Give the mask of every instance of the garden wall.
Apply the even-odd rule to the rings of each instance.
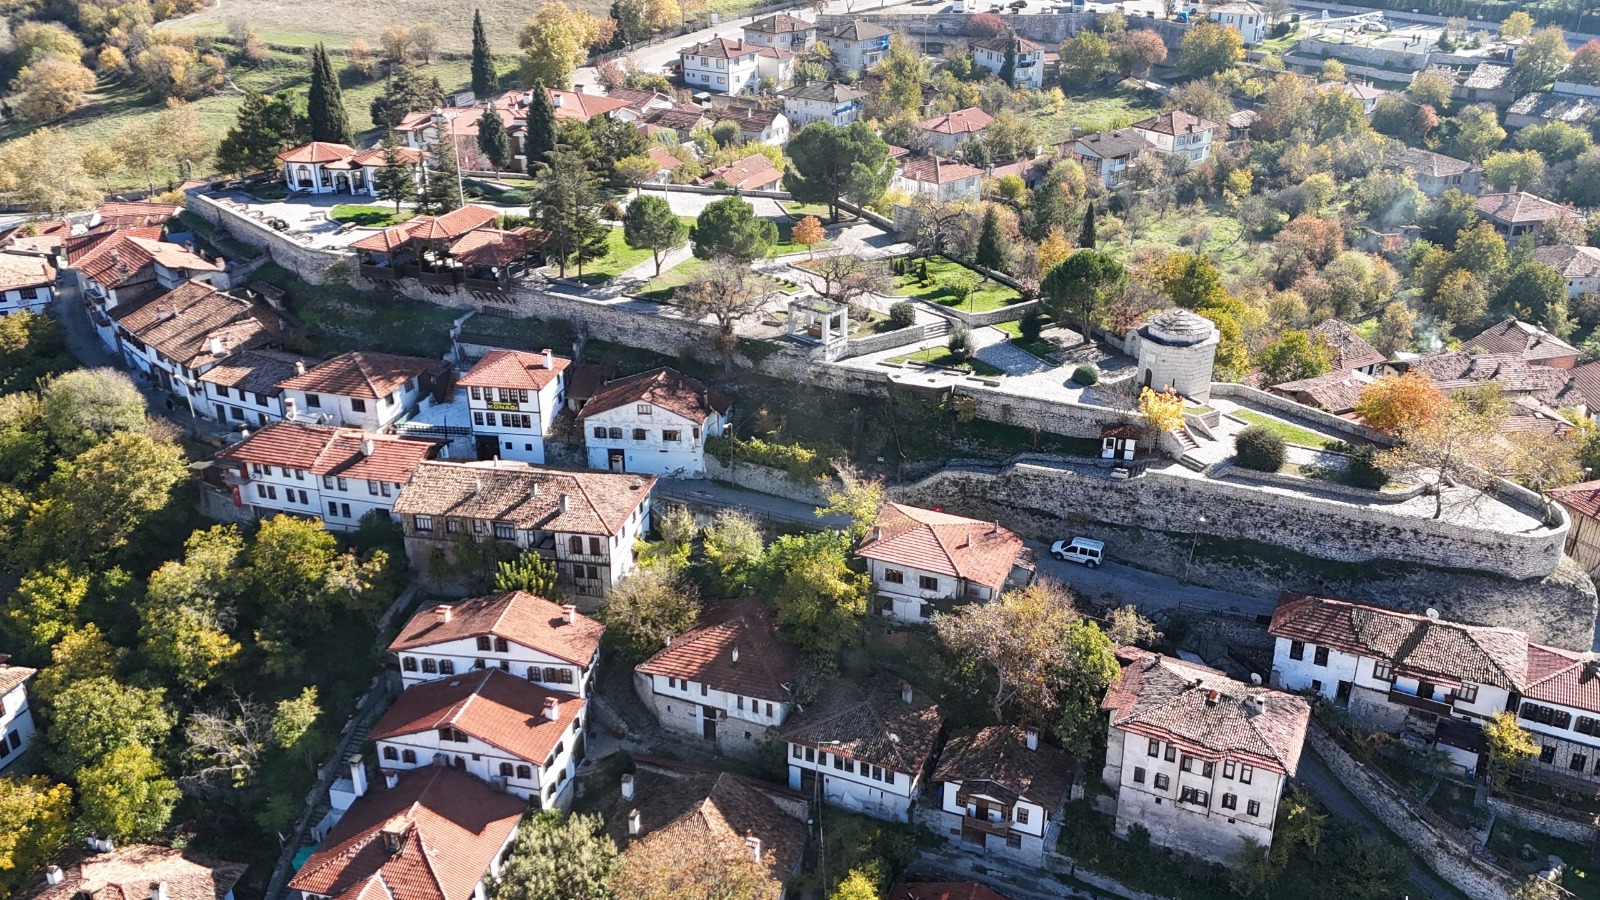
[[[922,324],[906,328],[860,338],[853,338],[848,341],[846,349],[840,358],[845,359],[890,350],[917,343],[927,339],[930,325]]]
[[[189,192],[186,205],[190,211],[223,230],[235,240],[264,250],[272,261],[312,284],[323,284],[327,268],[340,261],[353,262],[354,256],[347,251],[326,250],[309,247],[261,222],[222,205],[212,198],[197,192]]]
[[[968,326],[974,328],[1015,321],[1021,318],[1027,310],[1040,307],[1039,300],[1020,302],[996,309],[978,313],[968,313],[953,307],[939,305],[940,313],[960,320]]]
[[[969,24],[973,14],[952,13],[944,14],[913,15],[861,14],[854,15],[824,14],[818,16],[819,30],[852,21],[869,21],[895,31],[927,37],[941,36],[964,41],[970,39]],[[1007,23],[1021,36],[1054,46],[1081,31],[1097,26],[1098,14],[1092,12],[1006,16]],[[1126,27],[1147,29],[1159,34],[1170,49],[1176,49],[1188,26],[1183,23],[1129,16]]]
[[[1329,481],[1313,480],[1278,472],[1266,472],[1253,470],[1243,466],[1225,463],[1208,472],[1213,477],[1276,486],[1299,491],[1310,490],[1357,503],[1395,504],[1404,502],[1422,494],[1427,486],[1418,484],[1404,491],[1375,491]]]
[[[1372,442],[1385,446],[1392,446],[1395,442],[1393,438],[1379,431],[1326,412],[1306,406],[1268,392],[1238,384],[1214,382],[1211,389],[1211,396],[1234,400],[1242,405],[1260,407],[1311,423],[1321,430],[1331,431],[1358,441]]]
[[[1597,827],[1593,822],[1585,822],[1518,805],[1502,799],[1490,796],[1487,801],[1498,817],[1517,827],[1562,840],[1573,842],[1587,847],[1592,845],[1596,839]]]
[[[706,454],[706,477],[712,480],[723,482],[742,488],[817,506],[827,506],[826,493],[839,488],[834,478],[824,482],[798,482],[790,478],[786,472],[765,466],[736,460],[730,465],[725,465],[710,454]]]
[[[1443,879],[1474,900],[1509,900],[1519,885],[1513,879],[1474,857],[1470,849],[1462,847],[1449,836],[1434,828],[1410,808],[1408,801],[1380,780],[1335,743],[1317,723],[1313,722],[1307,733],[1307,743],[1330,769],[1335,777],[1375,816],[1396,833]]]

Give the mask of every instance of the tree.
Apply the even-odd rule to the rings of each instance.
[[[61,130],[42,128],[0,145],[0,199],[23,207],[29,212],[55,216],[97,205],[104,196],[85,169],[82,156],[74,143]]]
[[[674,26],[682,21],[683,13],[677,0],[615,0],[613,7],[618,39],[626,43],[639,42],[670,26]]]
[[[56,695],[51,727],[47,733],[47,759],[58,774],[70,774],[101,761],[118,748],[130,746],[160,747],[173,727],[172,717],[164,706],[164,693],[159,689],[147,689],[122,685],[110,677],[96,677],[70,685]]]
[[[1070,257],[1075,252],[1060,226],[1054,226],[1048,231],[1040,242],[1037,254],[1039,270],[1047,273]]]
[[[765,543],[760,529],[753,519],[742,512],[726,510],[718,513],[703,535],[703,554],[708,568],[714,573],[717,584],[724,596],[735,597],[741,595],[746,580],[755,570],[761,560]]]
[[[178,683],[191,693],[201,692],[242,648],[225,630],[233,623],[234,611],[230,602],[240,589],[237,574],[241,566],[245,543],[236,528],[216,526],[208,530],[194,532],[185,543],[185,560],[166,562],[150,576],[145,601],[139,605],[140,635],[145,655],[154,663],[173,672]]]
[[[1572,161],[1592,146],[1593,142],[1588,131],[1559,120],[1541,125],[1525,127],[1516,133],[1513,143],[1520,148],[1535,151],[1548,163],[1558,163]],[[1600,40],[1595,44],[1600,48]]]
[[[602,23],[587,12],[574,9],[561,0],[547,0],[523,27],[519,35],[519,47],[524,51],[520,63],[520,76],[523,84],[531,88],[540,86],[565,88],[569,83],[572,71],[586,59],[590,47],[600,43]]]
[[[1078,240],[1078,247],[1085,249],[1094,249],[1096,242],[1095,205],[1091,202],[1087,205]]]
[[[207,129],[201,124],[194,104],[184,102],[176,98],[168,98],[165,109],[157,116],[154,127],[160,138],[161,155],[173,163],[182,178],[187,179],[193,175],[195,166],[211,155],[216,148],[216,143]]]
[[[185,756],[190,768],[185,777],[188,786],[200,790],[219,790],[244,788],[254,781],[259,771],[261,760],[273,742],[269,708],[263,704],[236,696],[231,703],[191,710],[184,722]]]
[[[1512,191],[1529,188],[1537,188],[1544,176],[1545,161],[1542,155],[1533,150],[1496,152],[1483,160],[1484,175],[1497,191]]]
[[[1143,647],[1149,647],[1160,641],[1163,636],[1153,621],[1140,614],[1135,606],[1130,604],[1118,608],[1112,611],[1108,618],[1106,632],[1109,639],[1117,646],[1135,645]]]
[[[735,329],[740,321],[756,312],[765,301],[766,293],[763,282],[749,267],[747,261],[720,255],[695,273],[688,282],[675,292],[673,301],[691,320],[711,316],[719,327],[714,346],[724,358],[725,367],[731,371],[737,340]]]
[[[1177,67],[1193,77],[1203,77],[1233,68],[1244,55],[1243,38],[1236,28],[1209,21],[1201,21],[1190,28],[1184,35],[1180,43]]]
[[[430,23],[420,23],[412,28],[412,41],[415,54],[424,65],[430,65],[438,49],[438,34],[436,26]],[[487,97],[482,99],[491,99]]]
[[[1549,85],[1567,66],[1572,57],[1564,33],[1559,27],[1552,25],[1538,31],[1525,40],[1516,53],[1510,77],[1512,83],[1519,91],[1533,91]]]
[[[865,122],[855,122],[842,128],[824,120],[809,124],[793,137],[784,150],[792,163],[784,175],[784,185],[798,201],[827,203],[831,220],[837,220],[839,199],[844,198],[859,206],[867,206],[877,201],[888,187],[893,171],[888,154],[888,146]]]
[[[1291,330],[1282,333],[1280,338],[1263,349],[1259,359],[1260,369],[1266,377],[1266,384],[1273,385],[1314,377],[1331,371],[1333,363],[1333,353],[1321,336],[1301,330]]]
[[[1510,41],[1521,39],[1531,34],[1535,23],[1532,17],[1526,12],[1519,10],[1514,10],[1502,22],[1499,29],[1499,35],[1503,40]]]
[[[1000,69],[997,74],[1000,81],[1011,86],[1015,80],[1017,59],[1016,41],[1014,35],[1007,45]]]
[[[791,240],[806,247],[808,251],[817,244],[823,243],[826,239],[825,231],[821,222],[814,216],[807,215],[794,224],[791,230]]]
[[[1476,204],[1475,198],[1458,190],[1452,189],[1446,191],[1429,204],[1420,219],[1421,237],[1448,250],[1455,249],[1457,235],[1477,221]]]
[[[344,107],[340,85],[324,45],[319,42],[313,50],[311,79],[308,91],[308,121],[311,140],[346,144],[351,145],[354,141],[349,118]]]
[[[77,773],[80,793],[79,825],[93,833],[120,843],[152,840],[165,828],[179,797],[175,783],[164,776],[163,768],[146,746],[127,745],[115,749],[105,758]]]
[[[481,10],[475,9],[473,19],[471,61],[471,84],[474,95],[479,101],[490,100],[498,87],[498,78],[493,57],[481,16]]]
[[[51,558],[69,562],[108,563],[116,552],[127,546],[135,531],[154,513],[168,507],[175,487],[187,480],[187,469],[182,452],[176,445],[161,443],[144,434],[118,432],[75,458],[59,465],[30,511],[23,533],[24,552],[35,559]]]
[[[1139,78],[1145,78],[1154,66],[1163,63],[1168,55],[1165,43],[1155,31],[1141,28],[1127,30],[1120,35],[1114,44],[1114,52],[1122,71]]]
[[[64,565],[57,564],[24,576],[8,600],[5,609],[7,629],[22,642],[30,658],[41,660],[46,658],[54,644],[77,629],[82,620],[80,608],[89,591],[89,580],[87,576]]]
[[[1535,323],[1559,338],[1565,338],[1573,331],[1574,323],[1568,316],[1568,296],[1565,279],[1554,269],[1535,260],[1518,265],[1508,276],[1504,286],[1494,299],[1491,308],[1498,314],[1504,314]]]
[[[497,171],[509,170],[513,161],[513,147],[509,133],[497,110],[486,111],[479,121],[478,146]]]
[[[388,27],[382,32],[379,38],[385,60],[391,67],[403,64],[409,56],[413,40],[412,30],[404,25],[395,24]]]
[[[39,57],[19,71],[11,84],[16,112],[26,121],[37,124],[58,119],[77,108],[86,93],[93,89],[97,80],[95,74],[76,59],[52,52]]]
[[[838,515],[850,520],[845,534],[851,545],[859,544],[874,528],[887,498],[886,487],[881,479],[866,477],[845,462],[835,462],[840,487],[826,494],[827,505],[813,510],[818,519],[831,515]]]
[[[665,198],[641,194],[629,202],[623,218],[624,238],[630,248],[650,250],[655,264],[655,272],[658,277],[661,273],[661,254],[686,244],[689,230],[672,210],[670,204]]]
[[[402,151],[404,146],[397,133],[391,130],[386,133],[380,145],[383,155],[383,163],[372,176],[379,199],[394,202],[397,215],[403,201],[415,197],[417,192],[417,180],[414,166]]]
[[[297,697],[281,700],[276,704],[268,727],[273,744],[286,752],[300,757],[309,769],[314,769],[319,761],[326,753],[331,742],[315,728],[316,721],[322,714],[316,686],[306,686]]]
[[[997,209],[991,205],[985,211],[976,251],[975,260],[979,266],[991,271],[1003,270],[1006,265],[1007,255],[1007,242],[1001,230]],[[989,277],[987,271],[984,275],[984,281]]]
[[[379,128],[394,129],[411,113],[430,110],[444,105],[445,99],[443,88],[436,76],[423,74],[408,66],[394,65],[389,67],[383,93],[372,101],[369,107],[369,114],[374,125]],[[484,120],[492,117],[485,115]]]
[[[804,276],[813,290],[821,296],[846,305],[854,304],[864,299],[867,295],[887,293],[891,286],[891,277],[881,261],[853,254],[834,254],[809,263],[804,270]]]
[[[559,585],[558,574],[554,564],[546,560],[534,551],[526,551],[514,560],[498,562],[493,588],[496,593],[524,591],[549,600],[561,600],[565,592]]]
[[[1573,81],[1593,85],[1600,85],[1600,39],[1591,39],[1576,50],[1573,54],[1566,76]]]
[[[766,219],[757,217],[751,204],[737,196],[728,196],[708,204],[698,216],[695,225],[690,228],[689,237],[694,242],[693,255],[698,258],[708,260],[718,257],[726,257],[743,265],[766,255],[777,240],[778,232],[776,224]]]
[[[1506,132],[1499,122],[1498,114],[1493,106],[1482,104],[1463,109],[1452,119],[1453,131],[1447,142],[1452,155],[1475,162],[1481,161],[1505,140]]]
[[[1431,470],[1434,476],[1430,489],[1435,497],[1435,519],[1442,517],[1446,486],[1462,487],[1475,492],[1474,499],[1493,484],[1491,473],[1503,451],[1496,440],[1505,412],[1505,403],[1495,386],[1475,391],[1461,391],[1448,400],[1439,414],[1399,431],[1400,446],[1386,453],[1380,464],[1386,471]]]
[[[851,545],[837,532],[784,536],[769,544],[761,564],[762,593],[772,598],[783,636],[817,662],[829,665],[841,648],[856,637],[861,617],[866,614],[871,587],[870,579],[849,567]]]
[[[540,225],[549,235],[545,245],[546,256],[557,261],[561,276],[565,277],[568,262],[577,261],[580,273],[584,260],[596,258],[594,248],[603,247],[609,231],[600,221],[597,214],[599,206],[598,180],[575,151],[557,148],[548,155],[548,163],[540,163],[533,192],[535,200],[533,210]]]
[[[564,817],[559,810],[544,810],[533,814],[520,824],[512,846],[512,852],[498,876],[492,879],[490,894],[496,900],[610,900],[631,894],[613,894],[610,883],[618,865],[616,847],[603,830],[603,823],[599,816],[576,814]]]
[[[692,627],[700,612],[701,606],[698,587],[682,573],[670,567],[653,565],[638,568],[618,585],[601,611],[601,616],[621,654],[628,659],[641,659],[666,645],[672,639]]]
[[[217,165],[220,170],[233,174],[244,174],[271,169],[275,166],[277,154],[309,139],[309,121],[299,101],[292,93],[286,91],[276,94],[249,92],[241,104],[234,124],[227,132],[217,150]]]
[[[1039,287],[1045,306],[1058,323],[1075,316],[1080,324],[1081,336],[1084,343],[1091,340],[1094,319],[1112,304],[1121,299],[1127,288],[1127,271],[1113,256],[1090,249],[1078,251],[1048,272]]]
[[[1144,418],[1148,428],[1155,435],[1174,431],[1184,425],[1184,399],[1174,391],[1157,392],[1148,387],[1143,387],[1138,398],[1139,411]]]
[[[846,879],[839,884],[829,900],[881,900],[877,879],[871,873],[858,869],[851,869]]]
[[[92,621],[62,636],[50,650],[50,664],[40,671],[30,686],[30,696],[35,703],[46,709],[53,708],[57,695],[69,685],[92,678],[113,677],[126,652],[110,645],[98,627]]]
[[[129,377],[121,371],[107,368],[68,371],[45,384],[41,392],[43,423],[53,442],[66,455],[74,455],[118,432],[139,432],[145,429],[145,399]]]
[[[1413,339],[1414,327],[1419,315],[1404,301],[1396,299],[1385,306],[1379,319],[1379,323],[1374,335],[1373,347],[1386,357],[1392,356],[1395,352],[1411,345]]]
[[[72,813],[72,789],[66,785],[55,783],[42,775],[24,776],[0,777],[0,890],[11,895],[51,859],[68,837]]]
[[[527,115],[524,148],[529,166],[545,161],[548,154],[556,148],[558,130],[553,106],[548,92],[542,85],[536,84],[530,89],[530,103]]]
[[[1092,31],[1082,30],[1075,36],[1064,41],[1060,48],[1060,78],[1063,87],[1070,89],[1086,89],[1116,67],[1112,46],[1104,37]]]
[[[1491,779],[1497,788],[1502,787],[1508,771],[1536,756],[1539,751],[1539,746],[1528,731],[1519,725],[1514,714],[1508,711],[1498,711],[1481,725],[1488,744]]]
[[[1353,406],[1353,411],[1370,427],[1392,434],[1398,434],[1427,425],[1442,416],[1447,401],[1442,392],[1422,372],[1408,372],[1399,376],[1383,376],[1364,388]]]

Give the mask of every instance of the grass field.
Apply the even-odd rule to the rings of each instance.
[[[1339,442],[1332,438],[1287,422],[1249,410],[1239,409],[1230,414],[1251,425],[1261,426],[1277,434],[1289,443],[1317,449],[1326,449]]]
[[[353,223],[360,226],[371,227],[386,227],[408,220],[415,215],[414,211],[407,209],[397,211],[392,205],[375,205],[341,204],[333,208],[328,215],[330,220],[343,223]]]
[[[977,375],[992,376],[1003,375],[1002,370],[974,358],[963,361],[956,359],[945,347],[936,347],[896,357],[890,361],[898,363],[913,362],[967,371]]]
[[[626,244],[623,227],[613,227],[607,235],[607,255],[601,259],[585,265],[580,280],[586,284],[595,284],[607,281],[624,271],[651,258],[651,251],[631,248]],[[559,272],[559,266],[546,266],[546,272],[552,274]],[[576,275],[576,267],[569,263],[567,270],[569,276]]]
[[[928,258],[928,284],[920,283],[916,273],[920,271],[920,263],[907,263],[912,274],[896,277],[897,286],[891,293],[896,296],[905,296],[953,307],[958,307],[956,299],[947,281],[963,272],[978,277],[976,272],[961,264],[941,256]],[[982,312],[996,309],[1019,302],[1021,298],[1017,291],[993,280],[980,282],[966,301],[958,305],[965,312]]]
[[[770,252],[770,256],[781,256],[799,253],[804,253],[810,250],[821,250],[833,247],[830,241],[825,240],[810,247],[794,242],[792,238],[793,223],[786,221],[777,221],[778,241]]]
[[[1124,232],[1107,242],[1107,251],[1127,262],[1136,250],[1148,246],[1156,246],[1169,251],[1174,249],[1190,252],[1201,250],[1210,256],[1220,271],[1229,278],[1256,274],[1263,258],[1262,245],[1242,235],[1243,226],[1219,203],[1214,206],[1197,207],[1173,205],[1162,217],[1152,214],[1141,220],[1124,223]],[[1208,231],[1202,248],[1195,248],[1188,239],[1203,229]]]
[[[214,37],[228,34],[231,23],[248,23],[266,43],[278,45],[310,46],[321,40],[331,47],[345,48],[358,36],[376,47],[378,34],[391,22],[409,26],[430,22],[436,27],[441,50],[466,52],[470,50],[472,11],[480,9],[493,50],[506,66],[517,52],[516,39],[522,25],[536,10],[538,4],[504,4],[426,0],[344,0],[336,5],[316,0],[226,0],[192,15],[160,24],[159,28]],[[609,5],[601,0],[577,0],[570,5],[604,16]]]
[[[438,357],[450,348],[449,328],[460,312],[424,302],[360,292],[338,285],[309,285],[272,262],[258,269],[254,277],[284,289],[289,310],[305,325],[307,334],[304,345],[294,347],[295,351],[322,356],[330,356],[354,347],[397,354]]]
[[[1058,143],[1072,138],[1075,124],[1078,136],[1126,126],[1155,114],[1161,110],[1160,98],[1145,89],[1119,85],[1115,87],[1069,94],[1061,111],[1043,110],[1027,113],[1024,118],[1035,126],[1043,143]]]
[[[1022,336],[1021,325],[1020,321],[1012,321],[997,324],[993,326],[1009,336],[1011,344],[1047,362],[1051,361],[1050,356],[1058,349],[1055,343],[1042,337],[1030,340]]]

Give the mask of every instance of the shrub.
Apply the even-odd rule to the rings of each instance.
[[[1039,339],[1044,326],[1043,317],[1037,306],[1030,308],[1024,312],[1019,322],[1020,331],[1023,338],[1031,341]]]
[[[1077,367],[1070,378],[1073,382],[1082,386],[1092,386],[1098,383],[1099,375],[1097,370],[1093,365],[1085,364]]]
[[[956,323],[950,333],[947,346],[952,357],[959,361],[967,361],[973,354],[975,349],[972,335],[970,330],[965,324]]]
[[[602,206],[601,213],[602,217],[608,220],[617,221],[622,218],[622,211],[620,206],[616,200],[612,199],[607,199]]]
[[[1235,440],[1236,458],[1239,465],[1255,470],[1267,472],[1276,472],[1281,468],[1285,457],[1285,442],[1278,434],[1262,426],[1250,426],[1239,433]]]
[[[810,483],[830,473],[830,463],[825,454],[800,444],[783,444],[754,438],[746,440],[731,436],[707,438],[706,451],[725,465],[740,461],[785,471],[790,479],[798,483]]]
[[[929,283],[929,275],[927,261],[926,257],[919,260],[919,268],[918,275],[919,283],[925,285]]]
[[[1389,475],[1378,465],[1377,461],[1380,449],[1372,444],[1350,448],[1347,452],[1350,457],[1350,462],[1347,474],[1347,480],[1353,486],[1375,490],[1380,489],[1389,482]]]
[[[915,323],[915,307],[910,301],[899,301],[891,305],[889,312],[889,321],[896,330],[910,327]]]

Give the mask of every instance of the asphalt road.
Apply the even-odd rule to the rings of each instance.
[[[1120,595],[1123,602],[1130,603],[1144,610],[1185,608],[1244,616],[1270,615],[1276,604],[1275,599],[1256,597],[1186,584],[1173,577],[1112,562],[1106,562],[1093,569],[1079,563],[1058,561],[1049,555],[1047,544],[1027,542],[1038,556],[1037,572],[1065,583],[1081,593],[1095,598],[1108,593]]]

